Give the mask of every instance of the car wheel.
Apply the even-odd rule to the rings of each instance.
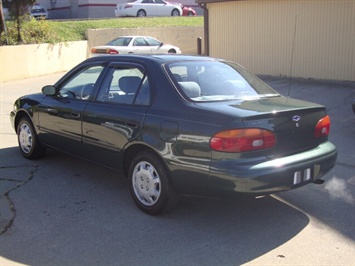
[[[180,16],[180,13],[178,9],[173,9],[171,13],[171,16]]]
[[[45,155],[45,147],[41,146],[38,140],[38,138],[33,126],[32,123],[28,117],[23,117],[20,121],[17,128],[18,143],[22,154],[25,158],[30,159],[37,159]]]
[[[195,14],[193,12],[189,11],[188,14],[188,16],[193,16]]]
[[[173,188],[167,171],[160,159],[153,152],[145,151],[138,154],[132,161],[129,168],[130,186],[130,191],[136,205],[143,211],[151,215],[154,215],[171,210],[178,202],[178,196]]]
[[[139,10],[137,13],[137,17],[146,17],[146,12],[143,10]]]
[[[176,53],[175,49],[171,49],[167,52],[170,54],[176,54]]]

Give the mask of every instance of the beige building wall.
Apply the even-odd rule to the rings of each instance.
[[[281,75],[296,77],[337,80],[355,80],[355,0],[247,0],[239,1],[212,3],[207,4],[209,12],[209,49],[210,55],[236,61],[256,73],[276,76]]]

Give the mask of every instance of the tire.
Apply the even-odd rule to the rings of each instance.
[[[176,51],[174,49],[170,49],[168,52],[168,54],[176,54]]]
[[[144,212],[151,215],[155,215],[169,211],[175,207],[178,201],[178,196],[171,183],[168,172],[161,161],[160,158],[153,153],[148,151],[144,151],[136,155],[132,161],[129,168],[130,193],[136,205]]]
[[[142,9],[137,12],[137,17],[146,17],[146,13],[144,9],[143,11]]]
[[[18,142],[20,150],[23,156],[28,159],[37,159],[43,157],[45,153],[46,149],[45,147],[41,146],[38,140],[38,137],[31,121],[28,117],[23,117],[20,121],[18,125],[17,130]]]
[[[178,9],[173,9],[171,13],[171,16],[180,16],[180,13]]]

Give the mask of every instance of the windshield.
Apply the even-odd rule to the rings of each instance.
[[[167,69],[171,77],[178,86],[183,94],[192,100],[197,101],[219,101],[241,99],[252,99],[264,97],[271,97],[280,96],[279,94],[253,74],[248,71],[239,65],[231,62],[213,61],[185,61],[183,62],[176,62],[167,65]]]

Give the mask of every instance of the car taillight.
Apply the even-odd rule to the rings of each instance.
[[[317,137],[325,136],[329,135],[330,129],[330,118],[328,115],[320,119],[316,125],[314,134],[316,138]]]
[[[91,53],[107,54],[118,54],[120,53],[116,50],[108,48],[107,49],[93,48],[91,49]]]
[[[124,9],[131,8],[134,6],[130,5],[126,5],[125,4]]]
[[[106,50],[106,54],[119,54],[119,52],[118,51],[113,49],[107,48]]]
[[[276,136],[271,132],[267,130],[254,128],[247,129],[237,129],[222,131],[216,134],[212,137],[210,141],[210,148],[216,151],[229,152],[242,152],[258,150],[271,148],[276,145]]]

